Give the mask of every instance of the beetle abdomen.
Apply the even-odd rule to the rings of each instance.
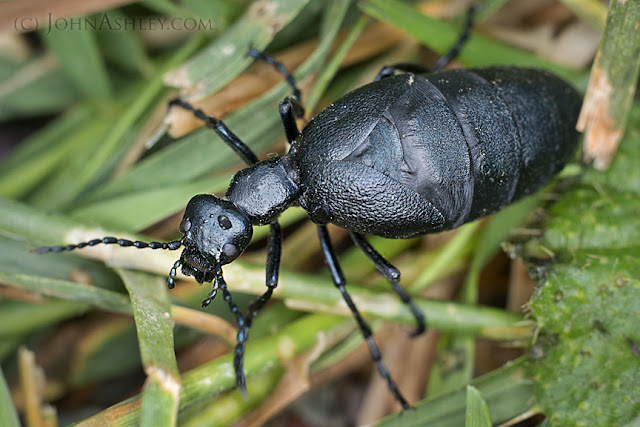
[[[475,70],[455,70],[423,75],[406,74],[384,79],[353,91],[322,112],[304,129],[291,151],[300,169],[301,182],[306,183],[301,202],[314,220],[332,222],[345,228],[364,233],[401,237],[451,228],[496,211],[543,186],[568,160],[576,147],[578,135],[574,128],[581,101],[580,96],[568,84],[551,74],[540,70],[500,67]],[[382,220],[365,228],[355,217],[358,210],[352,206],[366,205],[366,200],[358,200],[358,194],[369,197],[372,190],[366,186],[373,186],[380,196],[400,205],[391,216],[383,214],[391,208],[385,203],[385,212],[365,212]],[[439,218],[436,222],[425,222],[421,229],[416,229],[415,210],[402,208],[400,201],[406,198],[402,186],[424,199],[425,218]],[[340,180],[340,171],[350,169],[351,162],[366,167],[357,169],[367,176],[357,180]],[[400,185],[383,185],[381,175]],[[351,195],[347,203],[342,194]]]
[[[582,98],[571,86],[551,73],[542,70],[507,67],[492,67],[472,70],[454,70],[426,76],[444,94],[465,135],[465,140],[469,150],[473,191],[473,200],[466,217],[458,219],[457,225],[494,212],[523,197],[534,192],[546,184],[553,175],[562,169],[575,151],[579,135],[575,129]]]

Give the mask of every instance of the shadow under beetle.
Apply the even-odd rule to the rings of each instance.
[[[439,71],[459,50],[471,31],[471,12],[464,31],[455,46],[437,62],[431,73],[417,65],[399,64],[383,68],[373,82],[351,92],[324,109],[300,133],[295,120],[304,114],[295,80],[283,66],[270,57],[250,48],[249,54],[274,66],[293,87],[293,94],[280,103],[279,111],[291,149],[286,155],[261,161],[223,122],[177,98],[169,104],[192,111],[250,166],[235,174],[223,199],[207,194],[196,195],[189,202],[180,225],[181,240],[169,242],[143,242],[107,237],[73,245],[39,248],[37,252],[57,252],[102,244],[173,250],[185,248],[169,272],[168,285],[173,289],[177,268],[200,283],[213,282],[212,290],[202,304],[205,308],[220,290],[239,324],[234,362],[237,385],[246,395],[243,359],[249,328],[258,311],[267,303],[278,283],[282,238],[277,218],[289,206],[298,205],[307,210],[310,219],[317,224],[321,246],[333,280],[355,318],[379,370],[395,397],[406,410],[409,406],[386,370],[369,328],[347,291],[345,280],[325,227],[329,222],[348,230],[355,244],[365,253],[416,317],[416,336],[425,330],[424,316],[399,284],[400,272],[379,254],[363,237],[366,233],[391,238],[404,238],[450,229],[496,211],[539,189],[570,160],[579,139],[575,127],[582,98],[565,82],[547,71],[509,67]],[[222,266],[235,260],[248,247],[254,224],[270,226],[266,268],[266,292],[250,305],[247,316],[243,315],[233,301],[222,274]]]

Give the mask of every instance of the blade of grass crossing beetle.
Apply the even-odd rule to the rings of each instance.
[[[487,307],[477,307],[460,304],[417,299],[416,304],[425,312],[429,313],[431,326],[438,329],[478,334],[485,337],[507,339],[519,339],[530,336],[531,332],[529,325],[520,325],[521,317],[513,314]],[[92,230],[67,220],[45,215],[17,202],[0,199],[0,233],[8,229],[12,234],[47,244],[72,243],[114,233],[103,230]],[[288,305],[300,309],[334,312],[342,299],[339,293],[333,292],[334,286],[329,278],[283,270],[281,276],[283,286],[279,288],[279,296],[285,299]],[[111,248],[114,250],[92,252],[78,251],[78,255],[89,255],[123,267],[134,268],[166,275],[175,259],[175,254],[162,251],[141,250],[135,258],[130,256],[129,248]],[[415,321],[408,309],[392,295],[383,295],[354,284],[350,288],[353,298],[358,299],[361,312],[409,324]],[[238,261],[226,267],[225,277],[238,291],[259,294],[264,293],[264,266]],[[347,309],[340,309],[341,315],[350,315]]]
[[[147,378],[142,395],[140,413],[140,424],[144,426],[172,426],[176,424],[179,401],[180,389],[180,378],[174,353],[173,330],[173,324],[170,315],[170,304],[165,282],[156,276],[123,269],[117,269],[125,284],[130,295],[136,325],[141,357]]]
[[[165,81],[168,85],[181,88],[198,87],[197,93],[192,94],[191,99],[199,99],[212,93],[219,89],[234,78],[254,60],[246,54],[250,45],[261,51],[267,46],[277,32],[296,16],[308,2],[308,0],[284,0],[279,2],[255,1],[238,21],[208,47],[186,63],[168,73],[165,77]]]
[[[441,54],[447,51],[456,42],[461,29],[419,13],[415,8],[408,4],[397,0],[366,0],[359,3],[364,12],[378,19],[404,31]],[[510,47],[473,33],[456,59],[466,65],[476,67],[500,64],[538,67],[550,70],[570,80],[578,78],[581,74],[515,48]]]

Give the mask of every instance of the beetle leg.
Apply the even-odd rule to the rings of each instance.
[[[287,82],[291,87],[293,92],[292,97],[296,99],[299,102],[301,99],[301,94],[300,90],[297,86],[295,80],[293,76],[282,63],[276,60],[271,56],[258,51],[251,46],[248,51],[248,55],[265,62],[273,66],[278,72],[284,76]]]
[[[473,20],[475,13],[475,8],[472,4],[467,11],[465,24],[463,29],[455,44],[443,55],[438,60],[431,70],[418,64],[405,63],[401,63],[383,67],[379,72],[373,81],[377,81],[394,75],[396,71],[400,71],[417,74],[440,71],[442,69],[452,60],[457,56],[467,40],[468,40],[473,24]]]
[[[417,74],[420,74],[429,72],[429,69],[418,64],[406,63],[400,63],[392,65],[384,66],[379,72],[373,81],[377,81],[394,75],[396,71],[400,71]]]
[[[327,262],[334,283],[341,293],[344,300],[357,322],[362,334],[367,342],[372,358],[376,364],[381,375],[387,382],[388,387],[396,399],[402,406],[405,410],[411,407],[398,389],[385,365],[383,364],[380,353],[372,337],[372,332],[369,326],[363,318],[346,289],[346,282],[334,251],[327,231],[326,226],[318,226],[318,232],[323,253]]]
[[[292,89],[292,95],[287,97],[280,103],[279,108],[280,114],[287,138],[290,144],[297,136],[299,132],[295,119],[304,117],[305,111],[301,101],[301,92],[297,85],[293,76],[282,63],[276,60],[271,56],[258,51],[251,47],[249,47],[248,55],[272,65],[279,73],[283,75]]]
[[[383,256],[378,253],[369,242],[365,239],[363,235],[354,232],[350,232],[351,237],[354,242],[374,264],[379,272],[384,276],[401,299],[404,304],[408,305],[416,320],[417,325],[415,330],[409,335],[416,336],[421,334],[426,330],[425,319],[423,314],[419,308],[415,305],[410,296],[399,283],[400,277],[400,271],[386,260]]]
[[[299,130],[295,119],[304,116],[304,110],[300,103],[295,98],[287,97],[279,104],[279,111],[285,132],[287,139],[290,145],[295,140],[299,133]]]
[[[475,13],[475,6],[471,5],[467,11],[465,24],[462,32],[453,46],[442,56],[438,60],[431,71],[434,72],[439,71],[444,68],[447,64],[457,56],[468,39],[470,35]]]
[[[198,118],[204,122],[206,126],[213,130],[219,137],[241,157],[243,161],[249,165],[254,164],[258,162],[258,158],[252,150],[237,136],[228,128],[224,122],[212,116],[206,114],[200,109],[194,107],[189,103],[178,98],[175,98],[169,102],[169,106],[178,106],[191,112]]]
[[[278,284],[278,280],[282,242],[282,235],[280,225],[275,221],[270,224],[270,234],[268,239],[267,248],[266,281],[267,291],[250,305],[246,321],[247,327],[250,327],[253,319],[265,305],[271,297],[273,292]]]

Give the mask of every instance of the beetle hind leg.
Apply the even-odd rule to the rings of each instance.
[[[410,333],[410,336],[415,337],[426,331],[426,324],[424,316],[421,310],[415,305],[410,296],[399,283],[400,273],[398,269],[392,265],[373,248],[373,246],[367,242],[363,235],[354,232],[350,232],[351,237],[354,242],[373,263],[381,274],[385,277],[401,300],[405,304],[409,307],[416,321],[416,330]]]
[[[475,14],[475,6],[471,5],[467,11],[465,24],[461,33],[453,46],[443,55],[442,55],[431,69],[422,66],[417,64],[405,63],[400,63],[383,67],[373,81],[377,81],[394,75],[396,71],[408,72],[409,73],[420,74],[430,72],[436,72],[442,69],[459,54],[462,48],[470,36],[471,31]]]
[[[318,232],[324,256],[325,256],[335,286],[339,289],[345,302],[351,311],[368,345],[372,358],[376,364],[380,375],[386,380],[388,388],[392,393],[397,401],[401,404],[404,410],[408,409],[411,407],[399,390],[397,386],[391,377],[388,370],[382,361],[380,352],[373,339],[371,329],[360,313],[346,289],[346,282],[329,237],[326,226],[318,226]]]

